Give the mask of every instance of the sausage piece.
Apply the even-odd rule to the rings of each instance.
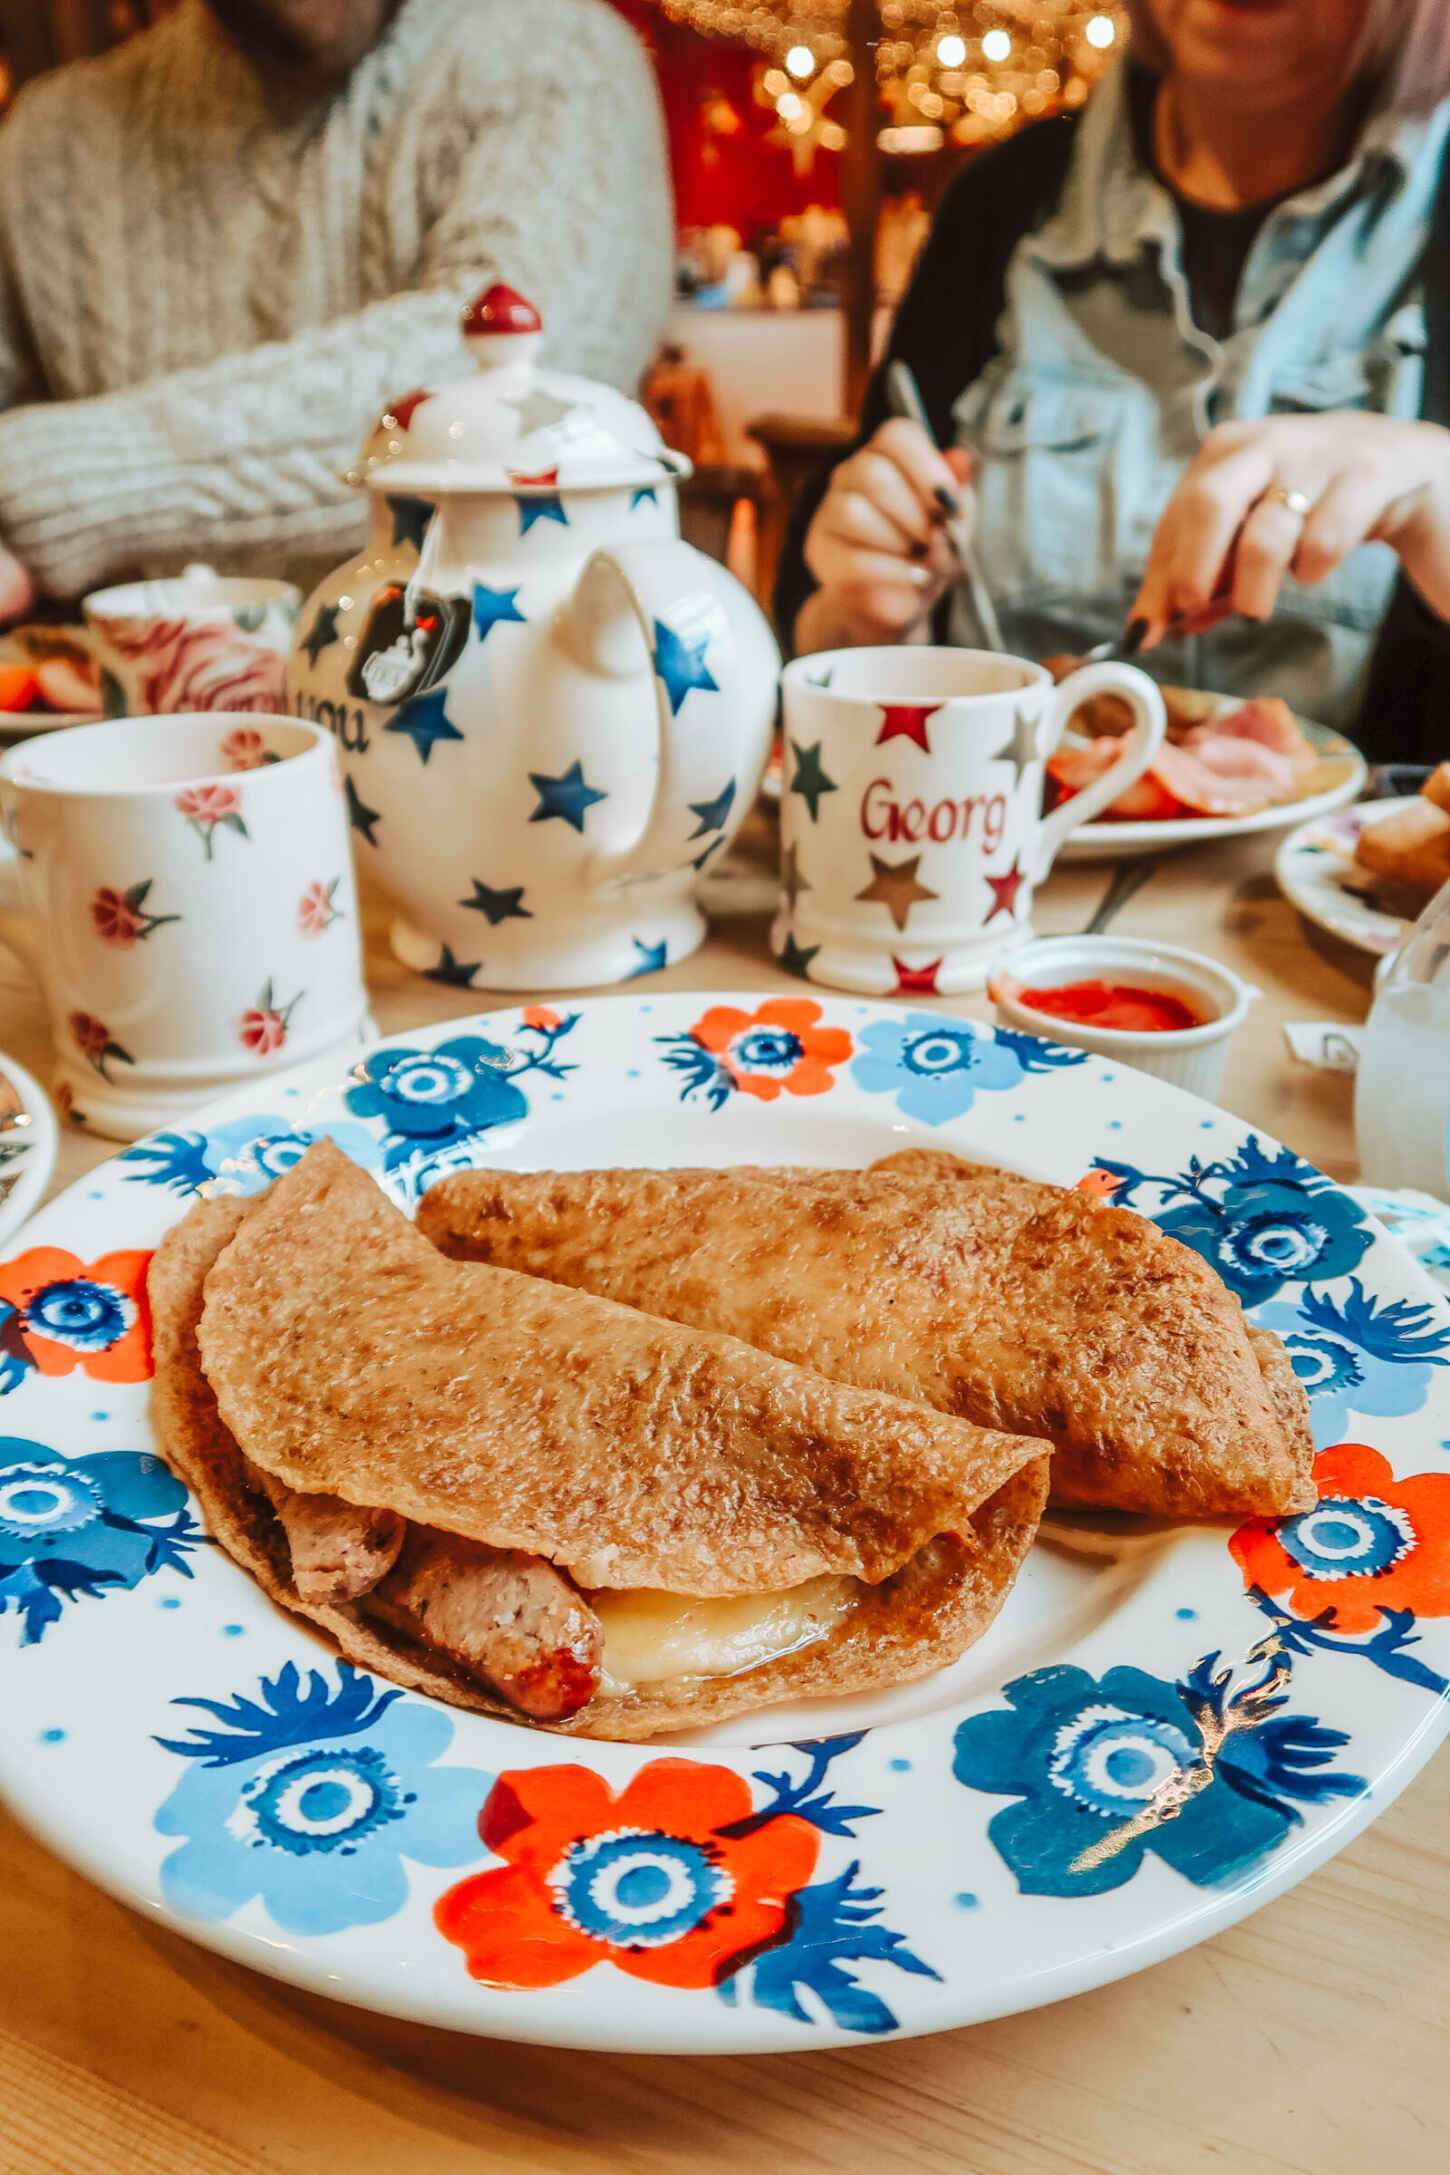
[[[598,1688],[603,1633],[597,1618],[567,1575],[544,1559],[517,1551],[498,1550],[454,1535],[412,1525],[398,1561],[370,1598],[368,1611],[447,1656],[457,1667],[480,1679],[517,1710],[539,1720],[561,1720],[585,1706]]]
[[[403,1545],[407,1522],[391,1511],[360,1508],[334,1495],[299,1493],[253,1465],[250,1475],[271,1502],[288,1541],[294,1585],[301,1600],[317,1606],[337,1606],[364,1596],[391,1570]]]

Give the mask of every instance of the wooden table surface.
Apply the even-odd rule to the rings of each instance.
[[[1445,2168],[1450,2150],[1450,1760],[1439,1758],[1372,1829],[1299,1888],[1215,1940],[1144,1973],[1065,2004],[936,2038],[737,2060],[605,2057],[512,2046],[389,2021],[283,1988],[195,1948],[103,1897],[0,1815],[0,2168],[4,2175],[466,2175],[489,2171],[817,2169],[840,2175],[919,2170],[954,2175],[1411,2175]],[[1233,1051],[1225,1102],[1340,1177],[1355,1174],[1348,1081],[1293,1065],[1279,1031],[1285,1018],[1359,1020],[1367,1007],[1369,962],[1307,932],[1272,887],[1270,844],[1246,840],[1166,862],[1114,926],[1212,951],[1265,993]],[[719,921],[705,950],[657,978],[657,986],[723,991],[790,988],[766,955],[762,915]],[[370,915],[369,971],[384,1032],[477,1009],[479,1000],[413,979],[387,957],[377,906]],[[44,1078],[50,1054],[35,998],[8,955],[0,954],[0,1043]],[[1044,932],[1081,927],[1111,872],[1083,865],[1059,871],[1038,903]],[[70,1182],[106,1152],[101,1142],[67,1138],[57,1182]]]

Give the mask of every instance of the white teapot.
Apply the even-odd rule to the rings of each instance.
[[[666,448],[644,410],[605,385],[537,367],[541,320],[511,289],[491,287],[462,321],[478,376],[393,402],[366,446],[363,477],[375,508],[366,551],[324,581],[301,611],[288,667],[287,705],[337,736],[360,866],[375,868],[398,908],[392,948],[415,971],[458,986],[531,989],[617,982],[687,956],[705,933],[693,890],[750,809],[769,749],[780,657],[764,615],[733,575],[679,539],[675,487],[691,464]]]

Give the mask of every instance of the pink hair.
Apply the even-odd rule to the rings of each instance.
[[[1450,95],[1450,9],[1445,0],[1369,0],[1360,71],[1384,82],[1388,105],[1401,112],[1425,112]],[[1133,50],[1149,67],[1161,67],[1163,50],[1152,23],[1148,0],[1125,0],[1133,25]]]

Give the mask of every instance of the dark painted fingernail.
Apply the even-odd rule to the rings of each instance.
[[[1124,632],[1120,646],[1123,656],[1133,656],[1142,646],[1149,630],[1149,620],[1144,615],[1138,615],[1128,622]]]
[[[909,548],[909,556],[917,562],[927,557],[930,547],[924,540],[913,540]]]
[[[961,515],[961,505],[955,495],[944,486],[938,484],[934,489],[934,497],[938,506],[945,516],[956,518]]]

